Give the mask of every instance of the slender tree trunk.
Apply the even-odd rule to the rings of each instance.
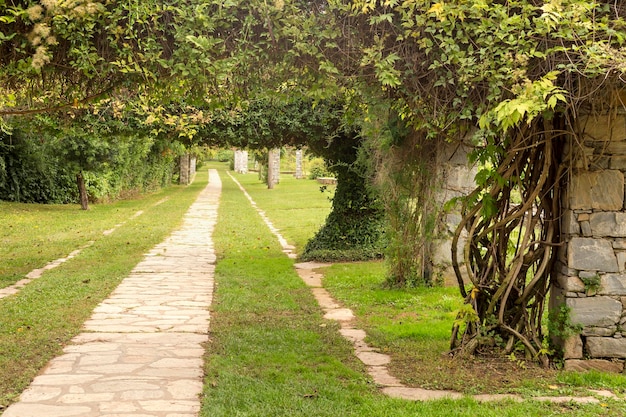
[[[76,179],[79,192],[79,197],[82,211],[83,210],[87,210],[89,209],[88,204],[88,197],[86,188],[82,171],[81,171],[77,174]]]

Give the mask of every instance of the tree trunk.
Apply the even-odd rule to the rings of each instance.
[[[82,171],[81,171],[77,174],[76,179],[79,192],[79,197],[82,211],[83,210],[87,210],[89,209],[88,204],[88,197],[86,188]]]

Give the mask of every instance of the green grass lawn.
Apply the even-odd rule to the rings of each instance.
[[[146,210],[163,200],[175,195],[177,186],[165,191],[161,191],[131,200],[123,200],[108,204],[91,204],[89,210],[80,210],[80,205],[49,205],[0,202],[0,276],[0,288],[8,286],[23,278],[31,270],[43,267],[46,263],[63,257],[90,241],[108,239],[102,233],[128,220],[140,210]]]
[[[445,400],[423,403],[392,399],[382,395],[353,354],[351,345],[339,335],[337,324],[323,319],[321,310],[272,235],[220,164],[223,190],[214,240],[218,256],[215,294],[205,366],[206,379],[201,416],[549,416],[623,416],[626,412],[624,403],[610,401],[597,405],[552,405],[532,401],[481,404],[469,398],[457,401]],[[22,266],[11,269],[17,276],[68,253],[90,240],[96,241],[81,254],[26,286],[18,295],[0,300],[0,409],[13,401],[50,358],[60,353],[62,347],[75,334],[97,304],[108,295],[153,246],[163,240],[181,221],[182,216],[207,182],[205,167],[190,187],[173,187],[137,200],[95,206],[90,212],[81,212],[74,207],[3,204],[3,214],[17,220],[21,233],[3,230],[5,242],[13,246]],[[324,283],[338,300],[355,310],[359,326],[367,329],[370,343],[393,357],[392,370],[408,384],[436,388],[452,387],[464,392],[517,392],[528,395],[583,392],[583,387],[604,388],[624,393],[624,380],[621,375],[548,373],[536,370],[527,375],[507,360],[501,368],[487,369],[494,363],[486,363],[484,368],[454,363],[442,354],[446,349],[450,325],[459,302],[455,288],[414,289],[405,291],[383,289],[384,263],[337,264],[327,270]],[[315,182],[283,179],[276,190],[266,191],[253,175],[238,177],[286,238],[300,249],[325,218],[330,204]],[[509,386],[497,387],[487,379],[509,368],[518,376]],[[45,256],[32,248],[39,238],[48,247]],[[102,232],[123,221],[128,222],[107,237]],[[130,219],[140,209],[144,215]]]
[[[480,404],[470,398],[459,401],[445,400],[422,403],[391,399],[381,394],[367,375],[363,366],[353,355],[351,345],[339,336],[337,324],[323,320],[321,311],[293,268],[293,262],[283,254],[278,243],[232,180],[222,171],[223,191],[217,226],[214,236],[218,259],[210,341],[207,345],[206,364],[206,380],[201,416],[216,416],[547,416],[561,415],[574,416],[623,415],[626,409],[622,403],[606,402],[601,405],[549,404],[533,401]],[[384,267],[382,263],[336,264],[326,274],[325,283],[335,296],[350,306],[371,334],[370,341],[396,358],[394,351],[402,351],[416,361],[439,357],[447,342],[449,328],[458,304],[454,289],[447,288],[383,291]],[[300,228],[291,212],[279,203],[288,193],[285,189],[296,185],[283,180],[276,190],[267,190],[252,176],[236,176],[290,242],[304,242],[316,231],[311,228]],[[458,380],[458,386],[466,386],[465,392],[483,392],[485,388],[472,388],[473,381]],[[428,380],[431,375],[415,375],[416,381]],[[304,194],[299,201],[311,198],[311,192],[299,190]],[[432,350],[425,359],[418,356],[425,350]],[[438,373],[445,375],[448,369],[440,369]],[[534,390],[541,384],[531,384]]]
[[[263,210],[290,243],[296,246],[297,252],[301,253],[306,243],[322,226],[330,210],[332,196],[335,186],[326,186],[322,192],[322,186],[314,180],[302,179],[298,180],[289,175],[281,175],[280,182],[274,189],[268,190],[266,185],[260,182],[256,173],[242,174],[231,173],[235,177]]]
[[[198,172],[195,183],[187,187],[173,186],[140,199],[95,206],[85,213],[72,206],[27,205],[2,203],[3,241],[12,248],[10,253],[2,247],[3,272],[10,277],[18,276],[57,257],[63,256],[90,240],[95,240],[94,244],[86,249],[77,257],[46,273],[22,289],[18,295],[0,299],[0,410],[16,398],[45,364],[61,352],[61,348],[76,334],[95,306],[108,295],[143,257],[145,253],[162,240],[181,224],[183,215],[207,182],[207,171]],[[126,219],[125,224],[107,237],[101,233]],[[13,256],[15,261],[8,267],[3,263],[6,256]],[[128,219],[139,210],[144,210],[144,214],[132,219]],[[8,219],[13,227],[7,233]],[[9,283],[16,278],[6,278],[4,282]]]

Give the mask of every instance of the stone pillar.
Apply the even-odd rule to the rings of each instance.
[[[196,171],[196,164],[197,160],[196,156],[190,155],[189,158],[189,171],[190,183],[192,182],[195,177]]]
[[[583,327],[581,333],[574,332],[566,337],[553,338],[563,349],[566,370],[580,370],[595,369],[606,371],[623,372],[626,355],[626,240],[626,213],[624,209],[624,174],[626,170],[626,114],[614,111],[598,116],[582,116],[578,121],[579,143],[571,142],[564,153],[572,156],[572,174],[562,201],[561,233],[563,240],[555,267],[551,299],[551,312],[569,313],[569,323]]]
[[[234,150],[233,159],[234,159],[233,164],[233,170],[236,172],[238,172],[240,164],[240,151],[236,149]]]
[[[179,184],[185,185],[190,184],[193,180],[196,170],[196,158],[189,154],[185,154],[179,157],[179,163],[180,167],[179,174]]]
[[[248,172],[248,152],[244,150],[235,150],[234,155],[234,168],[235,172],[244,174]]]
[[[455,197],[467,196],[475,189],[474,179],[477,172],[477,166],[469,164],[468,157],[471,148],[463,143],[446,143],[437,152],[437,176],[440,180],[440,190],[436,199],[439,207],[443,206],[446,202]],[[453,209],[445,214],[442,223],[445,230],[439,230],[438,234],[440,238],[433,241],[431,249],[434,279],[441,279],[447,284],[452,285],[456,284],[456,277],[452,267],[451,250],[452,238],[461,220],[460,210]],[[460,253],[462,252],[465,241],[462,234],[458,244]],[[465,268],[460,269],[464,272]]]
[[[270,189],[274,188],[275,185],[279,183],[280,169],[280,149],[271,149],[268,154],[268,169],[267,180],[268,188]]]
[[[296,179],[302,179],[303,177],[303,153],[302,149],[296,149],[295,154],[296,160],[295,164],[296,166],[294,175]]]

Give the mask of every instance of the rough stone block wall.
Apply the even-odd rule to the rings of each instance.
[[[566,147],[565,154],[570,155],[573,171],[562,202],[563,210],[561,220],[562,243],[555,266],[553,287],[551,297],[551,310],[556,311],[566,305],[573,325],[582,325],[582,332],[564,339],[556,339],[563,349],[566,369],[573,370],[599,369],[604,371],[623,372],[626,355],[626,215],[624,203],[626,163],[626,114],[615,112],[606,115],[581,117],[578,121],[582,141]]]

